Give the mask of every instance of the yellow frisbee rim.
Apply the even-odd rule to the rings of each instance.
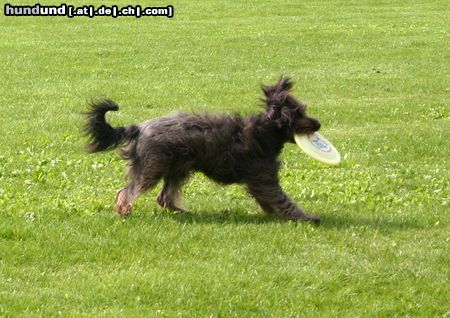
[[[341,156],[337,150],[324,136],[317,132],[309,134],[295,134],[294,139],[297,145],[308,155],[314,159],[325,164],[332,165],[338,165],[341,160]]]

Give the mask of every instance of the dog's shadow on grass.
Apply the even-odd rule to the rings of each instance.
[[[192,224],[218,224],[222,225],[229,224],[260,224],[281,223],[286,222],[272,215],[264,215],[263,213],[257,214],[247,214],[235,212],[229,210],[215,211],[214,212],[208,211],[199,211],[183,213],[173,213],[169,212],[164,214],[165,216],[174,220],[181,223]]]
[[[321,226],[325,228],[332,229],[361,228],[372,230],[376,230],[385,232],[400,231],[405,231],[413,229],[424,229],[429,227],[429,225],[421,223],[417,223],[416,221],[411,219],[402,220],[382,219],[384,218],[365,216],[357,216],[357,217],[345,215],[324,215],[321,220]]]
[[[181,223],[192,224],[281,224],[288,222],[300,226],[307,224],[303,222],[286,221],[279,218],[274,215],[261,214],[247,214],[226,210],[224,211],[211,212],[209,211],[198,211],[179,214],[168,213],[164,213],[166,218],[167,217]],[[312,223],[307,223],[319,228],[330,229],[367,228],[365,229],[384,231],[398,231],[416,229],[423,229],[429,227],[424,223],[419,224],[413,220],[386,220],[367,216],[355,217],[339,215],[322,215],[320,225],[316,225]]]

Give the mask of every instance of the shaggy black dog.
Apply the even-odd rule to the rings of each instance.
[[[307,214],[290,199],[280,187],[278,175],[280,164],[277,158],[286,142],[294,142],[293,135],[297,133],[310,133],[316,131],[321,127],[317,119],[305,115],[306,105],[296,99],[290,94],[293,84],[289,78],[281,77],[274,86],[263,86],[265,111],[257,115],[246,117],[226,115],[193,115],[180,113],[151,120],[139,125],[132,125],[125,127],[112,127],[105,121],[105,112],[118,110],[118,106],[110,100],[104,100],[92,103],[90,111],[86,114],[88,122],[85,128],[91,142],[87,146],[88,152],[98,152],[122,146],[122,156],[129,164],[128,174],[130,182],[126,187],[117,191],[116,210],[121,217],[129,215],[136,197],[155,186],[161,178],[165,182],[157,197],[157,201],[162,207],[181,212],[187,211],[180,203],[181,187],[193,171],[201,171],[210,178],[222,184],[238,183],[243,184],[265,212],[275,214],[285,219],[320,222],[318,217]]]

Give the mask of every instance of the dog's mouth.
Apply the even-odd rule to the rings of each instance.
[[[289,137],[289,142],[295,143],[294,136],[294,135],[299,134],[311,134],[319,130],[321,126],[321,125],[318,120],[313,119],[309,120],[305,123],[303,120],[302,125],[297,126],[293,131],[293,134]]]
[[[320,130],[313,127],[302,128],[299,132],[296,133],[299,134],[310,134],[315,133],[313,132]]]
[[[317,123],[317,125],[312,125],[300,127],[300,128],[295,130],[294,133],[297,134],[311,134],[319,130],[320,128],[320,123]]]
[[[294,130],[296,134],[309,134],[314,133],[314,132],[319,130],[321,126],[320,122],[317,120],[313,118],[308,118],[307,120],[303,119],[299,124],[297,127],[298,128]]]

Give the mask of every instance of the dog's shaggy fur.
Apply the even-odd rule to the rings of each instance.
[[[180,113],[151,120],[139,125],[112,128],[105,120],[105,112],[118,110],[118,106],[109,99],[91,103],[91,109],[86,113],[88,122],[85,128],[90,140],[86,150],[90,152],[98,152],[122,146],[122,156],[129,164],[129,184],[117,192],[116,211],[121,216],[129,215],[136,197],[155,186],[161,178],[165,184],[157,197],[157,201],[162,207],[181,212],[187,211],[180,203],[181,187],[193,171],[201,171],[210,178],[222,184],[242,183],[265,212],[275,214],[285,219],[320,222],[318,217],[307,214],[284,193],[279,184],[278,172],[280,164],[277,158],[286,142],[294,142],[293,135],[297,133],[310,133],[320,129],[320,123],[315,119],[305,114],[306,106],[290,94],[293,84],[289,78],[281,77],[274,86],[263,86],[265,111],[257,115],[246,117],[226,115],[193,115]]]

